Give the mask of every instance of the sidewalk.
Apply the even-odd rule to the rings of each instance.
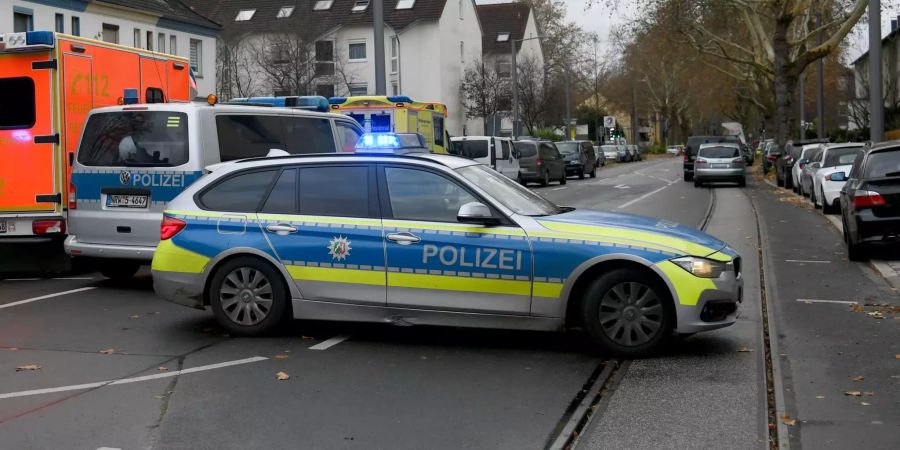
[[[745,298],[742,307],[742,314],[735,325],[725,329],[695,335],[671,346],[665,354],[652,359],[631,361],[620,384],[613,392],[605,409],[599,411],[579,441],[577,448],[584,450],[669,448],[690,449],[762,449],[767,447],[767,427],[759,279],[756,222],[746,189],[716,188],[716,204],[707,232],[726,241],[742,255]]]

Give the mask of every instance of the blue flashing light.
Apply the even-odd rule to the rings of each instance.
[[[345,97],[330,97],[328,100],[329,103],[333,105],[346,103],[347,98]]]
[[[387,99],[388,101],[396,103],[413,103],[413,99],[412,101],[408,96],[388,96]]]
[[[355,148],[356,153],[402,154],[405,153],[421,153],[429,151],[423,136],[415,133],[365,133],[359,140]]]
[[[47,31],[30,31],[26,33],[26,45],[30,46],[33,45],[41,45],[54,46],[54,39],[53,32]]]
[[[124,91],[123,100],[123,104],[129,105],[130,104],[137,104],[139,100],[138,89],[132,88],[125,88]]]
[[[322,112],[327,112],[329,109],[329,101],[325,97],[319,96],[302,96],[297,98],[296,106],[302,108],[306,109],[310,109]]]

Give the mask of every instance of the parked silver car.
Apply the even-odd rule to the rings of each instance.
[[[746,163],[741,153],[740,145],[736,143],[710,143],[701,145],[698,151],[694,169],[694,187],[700,187],[704,182],[727,181],[735,182],[742,187],[746,184],[745,172]]]

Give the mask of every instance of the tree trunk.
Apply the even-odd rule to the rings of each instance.
[[[791,21],[782,19],[776,21],[773,38],[774,66],[775,121],[775,141],[782,149],[792,128],[793,118],[793,98],[798,78],[793,72],[793,63],[790,59],[790,48],[788,42],[788,28]]]

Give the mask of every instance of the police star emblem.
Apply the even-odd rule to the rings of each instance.
[[[352,248],[351,243],[348,239],[342,236],[337,236],[331,239],[327,247],[329,255],[334,259],[332,260],[343,261],[348,257]]]

